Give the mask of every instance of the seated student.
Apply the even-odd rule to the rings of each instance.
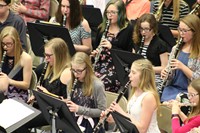
[[[91,50],[92,50],[91,31],[91,30],[88,23],[86,19],[83,18],[80,4],[78,0],[60,0],[58,9],[56,14],[55,17],[52,17],[49,22],[54,23],[58,23],[62,26],[67,28],[71,37],[73,43],[76,51],[84,52],[88,54],[90,54]]]
[[[75,113],[75,115],[78,125],[84,127],[85,129],[84,133],[92,133],[94,127],[98,122],[101,112],[102,111],[106,109],[106,98],[104,88],[104,86],[100,79],[97,78],[94,74],[91,63],[90,58],[88,55],[82,52],[77,52],[73,57],[71,63],[71,72],[72,78],[68,84],[67,91],[69,97],[65,101],[71,112]]]
[[[178,104],[176,100],[172,101],[172,132],[175,133],[184,133],[188,132],[194,128],[196,128],[200,126],[200,95],[199,97],[200,91],[200,79],[195,79],[189,84],[188,89],[188,99],[189,99],[192,106],[192,109],[188,117],[180,110],[179,102]],[[184,123],[181,127],[180,123],[180,119]]]
[[[35,22],[37,20],[41,20],[48,21],[49,17],[50,1],[51,0],[14,0],[19,2],[14,2],[11,6],[12,11],[13,11],[18,14],[24,19],[25,23],[30,22]]]
[[[200,43],[198,40],[200,33],[200,29],[198,28],[200,24],[200,18],[193,14],[190,14],[181,19],[180,21],[178,30],[180,35],[180,38],[177,44],[172,49],[171,54],[170,52],[169,63],[170,65],[161,71],[161,75],[163,79],[166,79],[167,83],[166,82],[166,86],[164,86],[163,92],[161,98],[161,102],[171,100],[176,98],[177,94],[185,92],[186,94],[187,92],[187,88],[189,84],[189,82],[200,77],[200,64],[199,66],[200,60]],[[180,48],[178,50],[178,44],[180,44]],[[177,53],[177,57],[176,58],[175,53]],[[170,71],[170,73],[167,72]]]
[[[66,98],[67,94],[66,93],[66,83],[70,80],[71,76],[70,68],[69,67],[69,63],[71,59],[67,45],[63,39],[59,38],[54,38],[48,41],[44,46],[44,51],[45,59],[48,64],[45,71],[43,71],[44,77],[43,81],[41,76],[41,78],[39,78],[40,85],[37,86],[38,90],[39,90],[45,93],[46,92],[47,93],[48,92],[64,98]],[[48,124],[43,115],[44,114],[40,114],[29,122],[15,131],[20,133],[25,132],[23,133],[28,132],[28,128],[38,127],[41,126],[48,125]],[[31,103],[35,100],[35,96],[31,96],[28,101],[27,103]],[[34,107],[38,108],[37,104],[33,104]]]
[[[1,9],[0,16],[0,32],[4,27],[8,26],[12,26],[15,27],[18,32],[23,49],[27,50],[26,47],[26,27],[25,23],[21,17],[19,15],[15,14],[11,11],[9,6],[10,6],[11,0],[0,0]]]
[[[7,97],[8,98],[15,98],[23,100],[25,103],[28,99],[28,89],[30,85],[32,70],[32,61],[31,57],[27,53],[23,51],[18,32],[17,31],[14,27],[8,26],[1,31],[0,38],[0,42],[1,46],[0,51],[0,60],[2,60],[2,56],[5,50],[6,52],[6,54],[2,68],[2,73],[4,73],[0,75],[6,76],[6,78],[8,78],[9,85],[5,92],[5,94]],[[10,77],[9,77],[9,74],[14,76]],[[4,83],[2,82],[2,84],[6,84]]]
[[[46,68],[44,68],[43,73],[44,77],[39,77],[38,82],[39,82],[37,88],[42,91],[45,92],[49,92],[55,94],[59,96],[66,97],[66,84],[69,79],[70,79],[71,75],[69,65],[71,58],[69,54],[69,50],[64,40],[60,38],[54,38],[52,39],[44,45],[44,52],[45,60],[47,64]],[[30,98],[28,102],[31,102],[35,98],[34,96]]]
[[[156,86],[159,87],[161,81],[160,76],[161,70],[165,68],[167,66],[168,58],[167,46],[165,42],[161,39],[159,37],[157,34],[158,30],[158,25],[154,15],[148,13],[144,13],[140,18],[139,17],[136,23],[133,35],[133,38],[135,49],[134,48],[135,53],[142,55],[143,55],[143,57],[148,59],[153,64],[153,68],[155,72],[156,80]],[[157,90],[160,91],[162,90]]]
[[[104,117],[106,111],[116,111],[125,116],[129,118],[130,118],[131,122],[135,125],[140,133],[160,133],[160,131],[157,124],[157,110],[160,103],[158,94],[156,90],[155,79],[155,73],[153,69],[153,67],[150,61],[146,59],[140,59],[138,60],[137,60],[132,63],[131,70],[129,76],[130,83],[132,88],[132,94],[127,105],[127,109],[128,113],[123,110],[119,105],[118,103],[114,102],[113,102],[107,110],[102,112],[101,117]],[[113,122],[113,117],[112,119],[111,114],[108,119],[107,118],[108,122]]]
[[[94,63],[93,65],[95,73],[95,75],[99,78],[101,78],[105,86],[105,90],[108,91],[115,92],[117,93],[121,87],[120,82],[117,77],[116,71],[111,54],[110,49],[117,49],[131,52],[132,50],[132,41],[133,27],[131,23],[128,20],[126,16],[126,10],[123,1],[119,0],[110,0],[106,6],[106,8],[103,17],[103,21],[101,25],[99,27],[97,32],[96,41],[96,49],[91,52],[91,56],[95,58],[96,58]]]

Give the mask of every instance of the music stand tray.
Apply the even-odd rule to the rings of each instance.
[[[53,124],[55,124],[55,128],[55,129],[52,128],[54,131],[58,129],[60,129],[66,132],[73,133],[82,133],[75,120],[75,118],[69,110],[65,102],[51,96],[42,92],[39,92],[35,90],[33,90],[33,93],[36,98],[36,99],[41,110],[46,120],[50,125],[54,126]],[[54,120],[55,123],[53,123]]]
[[[121,133],[139,133],[139,132],[136,126],[131,122],[130,118],[126,117],[119,113],[115,111],[116,112],[111,112],[112,115],[115,122]]]
[[[44,44],[49,40],[56,37],[62,38],[67,44],[69,49],[70,55],[73,56],[75,52],[75,49],[69,33],[68,29],[57,25],[42,23],[34,23],[28,22],[27,25],[28,31],[30,36],[31,46],[34,53],[37,56],[43,57],[44,49]]]
[[[25,103],[23,102],[25,101],[20,101],[16,99],[5,99],[0,105],[0,127],[1,127],[0,131],[2,131],[3,127],[5,129],[4,132],[9,132],[9,133],[14,131],[26,123],[34,118],[41,113],[40,111],[29,105]]]

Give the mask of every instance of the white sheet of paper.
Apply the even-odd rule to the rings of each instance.
[[[34,113],[34,111],[30,109],[21,103],[15,100],[11,99],[5,99],[0,105],[0,125],[6,129],[7,128],[11,126],[21,120]]]

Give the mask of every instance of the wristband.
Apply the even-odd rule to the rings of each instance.
[[[179,117],[179,114],[172,114],[171,118],[175,117]]]

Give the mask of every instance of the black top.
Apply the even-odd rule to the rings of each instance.
[[[59,96],[64,96],[62,97],[67,98],[66,89],[66,85],[61,82],[60,79],[60,78],[55,80],[52,82],[51,83],[49,82],[50,80],[48,77],[46,80],[45,78],[42,86],[44,86],[49,92]]]
[[[133,29],[133,25],[130,23],[128,23],[127,27],[119,31],[119,32],[116,37],[111,40],[112,48],[113,49],[119,49],[127,51],[132,51],[133,44],[132,39]],[[98,46],[101,40],[102,36],[103,33],[99,31],[101,30],[99,29],[98,29],[96,38],[96,42],[95,43],[96,47],[94,47],[95,50]]]
[[[151,41],[148,47],[147,52],[147,59],[151,61],[151,63],[155,66],[159,66],[161,65],[160,54],[162,54],[168,51],[167,48],[167,47],[166,43],[162,40],[156,35],[155,35]],[[134,47],[136,52],[136,54],[139,49],[140,45],[134,45]]]

